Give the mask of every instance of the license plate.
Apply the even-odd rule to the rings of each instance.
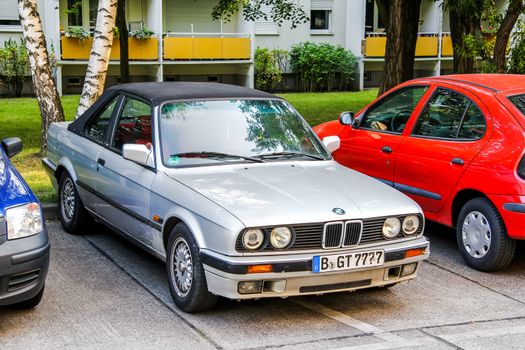
[[[367,251],[350,253],[335,255],[317,256],[313,256],[312,271],[316,273],[329,272],[356,269],[369,267],[380,266],[384,264],[384,250],[377,250],[375,251]]]

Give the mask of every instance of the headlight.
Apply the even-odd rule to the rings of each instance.
[[[260,248],[264,242],[264,234],[262,230],[258,229],[250,229],[246,231],[245,231],[242,238],[243,245],[246,249],[253,250]]]
[[[383,225],[382,232],[384,237],[388,239],[390,239],[396,237],[399,233],[401,229],[401,223],[399,219],[394,217],[392,217],[386,219]]]
[[[418,230],[420,222],[418,217],[415,215],[410,215],[406,217],[405,217],[402,224],[402,228],[404,233],[408,235],[414,234]]]
[[[270,238],[270,242],[274,248],[281,249],[286,248],[290,243],[292,238],[292,234],[291,230],[287,227],[276,227],[271,231]]]
[[[6,211],[7,231],[7,239],[11,240],[25,237],[37,234],[43,230],[43,220],[41,210],[38,204],[33,202],[28,204],[7,209]]]

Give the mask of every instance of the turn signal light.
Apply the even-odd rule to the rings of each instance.
[[[251,265],[249,266],[248,267],[248,273],[268,273],[273,271],[273,269],[272,265]]]
[[[411,249],[406,251],[405,254],[405,258],[409,258],[418,256],[423,255],[425,254],[426,250],[426,248],[417,248],[415,249]]]

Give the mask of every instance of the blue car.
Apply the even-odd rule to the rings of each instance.
[[[18,138],[8,138],[1,141],[0,152],[0,289],[0,306],[9,305],[21,308],[33,308],[39,304],[44,292],[44,285],[48,270],[49,262],[49,251],[50,247],[40,204],[38,200],[21,176],[8,159],[22,151],[22,141]]]

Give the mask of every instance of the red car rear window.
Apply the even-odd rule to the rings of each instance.
[[[525,94],[521,94],[523,95],[517,95],[509,97],[509,99],[521,112],[525,117]]]

